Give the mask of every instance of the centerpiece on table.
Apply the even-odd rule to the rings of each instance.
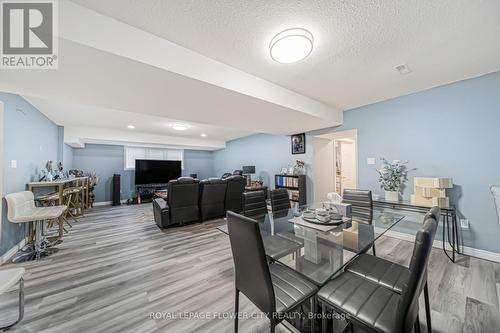
[[[379,173],[379,180],[381,188],[385,190],[385,199],[389,201],[399,201],[399,195],[408,179],[408,172],[416,169],[408,170],[407,165],[408,161],[403,161],[395,160],[392,162],[387,161],[385,158],[381,158],[382,163],[382,167],[376,171]]]

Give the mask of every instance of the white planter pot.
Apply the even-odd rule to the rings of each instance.
[[[399,201],[399,192],[397,191],[387,191],[386,189],[385,194],[385,199],[388,201],[395,201],[395,202]]]

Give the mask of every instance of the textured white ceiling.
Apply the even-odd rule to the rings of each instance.
[[[406,94],[436,86],[500,70],[500,44],[497,39],[500,34],[500,1],[496,0],[357,0],[343,1],[321,0],[284,1],[268,0],[240,1],[206,0],[106,0],[73,0],[77,3],[206,55],[210,57],[331,105],[346,109]],[[286,28],[296,26],[305,27],[314,33],[316,43],[314,51],[306,60],[296,64],[282,65],[273,62],[268,55],[268,43],[274,34]],[[404,76],[399,75],[393,68],[405,62],[414,72]]]
[[[129,112],[97,107],[93,107],[66,102],[59,100],[48,100],[38,97],[22,96],[57,124],[67,127],[93,127],[127,131],[130,133],[146,133],[150,134],[196,138],[203,140],[219,140],[223,142],[252,134],[253,132],[227,127],[217,126],[189,121],[190,122],[145,113]],[[192,127],[184,131],[177,131],[168,126],[173,122],[188,123]],[[132,124],[136,128],[131,130],[126,127]],[[201,134],[206,134],[205,138],[201,137]]]
[[[130,123],[136,126],[136,132],[164,135],[173,135],[199,139],[202,132],[206,132],[208,140],[224,141],[260,132],[278,134],[292,134],[332,126],[330,121],[288,108],[251,96],[239,93],[122,57],[66,40],[60,40],[60,61],[58,70],[41,70],[3,71],[0,75],[0,91],[16,93],[26,97],[50,118],[60,125],[105,128],[116,130],[125,127]],[[173,119],[189,123],[194,127],[183,133],[173,132],[164,125]]]

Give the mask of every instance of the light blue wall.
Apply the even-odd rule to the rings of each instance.
[[[52,160],[56,163],[58,156],[58,127],[24,99],[16,95],[0,92],[0,99],[4,104],[4,158],[2,162],[4,167],[3,188],[4,195],[14,192],[25,190],[27,183],[33,180],[37,180],[39,171],[44,167],[47,160]],[[24,225],[11,224],[7,219],[7,212],[5,200],[3,200],[2,230],[0,237],[0,256],[24,239]],[[10,160],[17,160],[17,168],[13,169],[8,165]]]
[[[213,154],[211,151],[189,150],[184,150],[184,168],[182,172],[183,176],[188,176],[191,174],[197,174],[199,179],[204,179],[218,176],[214,173]]]
[[[122,199],[127,199],[132,197],[134,193],[134,171],[124,170],[124,146],[87,144],[84,148],[77,148],[73,149],[73,157],[72,168],[89,172],[95,172],[99,178],[99,182],[94,191],[96,202],[111,201],[112,197],[112,178],[114,174],[121,174],[121,183]]]
[[[241,169],[243,165],[254,165],[256,169],[256,174],[251,176],[255,179],[261,176],[264,183],[274,189],[274,175],[280,172],[281,168],[290,165],[294,165],[296,160],[304,160],[306,163],[307,187],[307,197],[308,201],[312,200],[313,191],[312,182],[312,141],[306,138],[306,154],[291,155],[291,140],[290,136],[263,134],[258,134],[227,142],[226,149],[218,150],[213,153],[215,174],[220,177],[224,172],[231,172],[236,169]]]
[[[73,164],[73,148],[68,145],[64,143],[63,144],[63,158],[62,158],[64,170],[67,171],[68,171],[74,168],[72,166]]]
[[[113,174],[121,174],[121,199],[127,199],[132,198],[135,193],[135,176],[134,171],[124,170],[124,147],[116,145],[104,145],[88,144],[83,148],[76,148],[72,150],[73,155],[72,168],[89,172],[96,172],[99,177],[99,183],[94,190],[95,198],[95,202],[111,201],[112,195],[111,187]],[[213,176],[213,171],[212,152],[206,151],[185,150],[184,155],[184,165],[183,176],[187,176],[192,173],[197,173],[199,178],[207,178]]]
[[[312,201],[313,185],[311,179],[313,175],[311,136],[349,129],[358,129],[358,182],[360,188],[369,189],[382,195],[377,179],[376,166],[366,164],[367,157],[408,160],[410,166],[419,169],[410,174],[410,180],[403,196],[408,199],[413,187],[412,177],[417,176],[445,176],[452,177],[456,186],[449,194],[458,206],[460,216],[470,219],[470,229],[462,231],[464,245],[489,251],[500,252],[500,230],[492,197],[489,189],[490,185],[500,185],[500,72],[377,103],[344,112],[344,124],[340,127],[321,130],[307,133],[307,155],[290,155],[290,140],[289,136],[255,135],[228,142],[226,149],[214,152],[214,170],[217,175],[239,168],[243,165],[256,165],[257,176],[261,175],[265,183],[273,187],[273,175],[283,166],[302,158],[307,163],[308,183],[308,201]]]
[[[344,112],[344,124],[336,130],[358,129],[358,166],[359,188],[373,189],[377,193],[383,193],[378,184],[375,166],[366,164],[367,157],[408,160],[410,166],[419,169],[410,175],[410,181],[404,193],[404,198],[409,198],[413,187],[412,176],[443,176],[452,177],[456,186],[451,194],[458,205],[460,213],[470,220],[470,230],[463,230],[464,245],[500,253],[500,230],[491,193],[489,189],[491,185],[500,185],[500,72],[393,99]]]

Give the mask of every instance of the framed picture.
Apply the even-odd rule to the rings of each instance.
[[[306,149],[305,134],[306,133],[302,133],[300,134],[296,134],[291,136],[291,150],[292,154],[304,154]]]

